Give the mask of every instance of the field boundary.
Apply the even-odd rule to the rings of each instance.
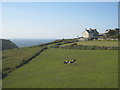
[[[44,50],[49,49],[47,47],[45,47],[36,53],[36,54],[35,54],[26,60],[23,60],[20,64],[11,69],[10,68],[7,68],[7,70],[9,70],[9,73],[2,73],[2,77],[4,79],[5,77],[8,76],[9,73],[11,73],[14,70],[21,67],[22,66],[28,63],[33,59],[36,58],[40,53],[42,53]],[[5,69],[6,70],[6,69]],[[3,72],[3,71],[2,72]]]
[[[120,47],[110,46],[90,46],[82,45],[70,44],[72,45],[59,46],[59,48],[69,49],[73,49],[86,50],[120,50]]]

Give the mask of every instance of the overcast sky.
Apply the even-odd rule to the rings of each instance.
[[[3,3],[2,4],[2,20],[3,18],[2,25],[3,25],[2,30],[2,38],[9,38],[7,39],[14,38],[60,38],[74,38],[78,36],[81,36],[83,31],[86,29],[84,28],[97,28],[97,30],[101,33],[105,32],[106,29],[118,27],[118,3],[116,2],[9,2],[5,2]]]

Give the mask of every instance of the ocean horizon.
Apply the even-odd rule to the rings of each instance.
[[[56,39],[9,39],[19,47],[25,47],[30,46],[37,45],[45,43],[51,42],[55,40],[58,40]]]

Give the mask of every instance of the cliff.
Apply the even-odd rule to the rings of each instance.
[[[9,40],[5,39],[0,39],[0,50],[10,49],[19,48],[17,45]]]

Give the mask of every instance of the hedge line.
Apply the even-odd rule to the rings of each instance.
[[[114,47],[100,46],[91,46],[77,45],[67,45],[65,46],[60,47],[58,48],[70,49],[74,49],[87,50],[119,50],[120,48],[120,47]]]
[[[79,41],[75,39],[63,39],[61,40],[56,40],[52,42],[47,43],[38,45],[39,46],[44,46],[52,44],[55,44],[55,46],[63,45],[64,44],[77,42]],[[54,46],[53,45],[53,47],[54,47]]]

